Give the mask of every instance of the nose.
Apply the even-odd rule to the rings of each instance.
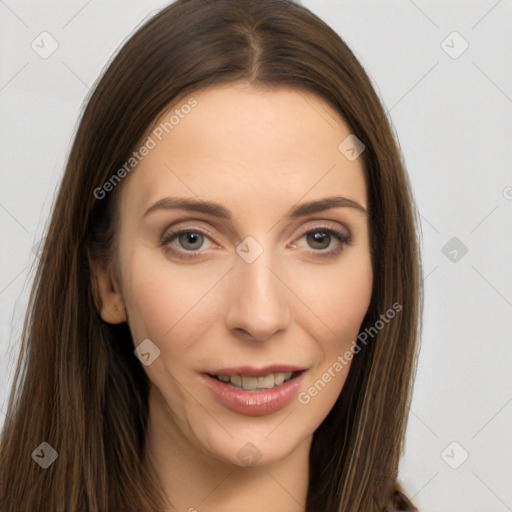
[[[268,339],[280,331],[286,329],[290,322],[290,312],[286,297],[288,291],[283,278],[272,266],[270,251],[265,250],[255,261],[249,263],[237,256],[234,268],[232,272],[230,288],[232,292],[229,303],[230,305],[226,317],[226,323],[229,330],[236,336],[242,339],[261,341]]]

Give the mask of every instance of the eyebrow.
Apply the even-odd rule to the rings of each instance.
[[[231,220],[232,218],[230,211],[218,203],[187,198],[166,197],[158,201],[149,207],[143,215],[144,218],[151,212],[158,210],[165,210],[180,209],[204,213],[219,218]],[[368,215],[367,209],[357,202],[351,199],[340,196],[331,196],[316,200],[306,202],[292,208],[285,216],[289,218],[297,218],[330,209],[344,207],[352,208]]]

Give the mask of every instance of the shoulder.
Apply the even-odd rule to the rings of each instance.
[[[404,493],[397,489],[393,494],[390,507],[386,512],[396,512],[403,511],[414,512],[418,512],[418,510]]]

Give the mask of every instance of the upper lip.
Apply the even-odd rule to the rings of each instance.
[[[272,373],[280,373],[295,372],[305,370],[305,368],[291,365],[274,364],[265,367],[243,366],[221,368],[206,372],[211,375],[221,375],[225,376],[240,375],[252,376],[256,377],[268,375]]]

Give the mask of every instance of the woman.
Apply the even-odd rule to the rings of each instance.
[[[31,296],[19,362],[1,440],[0,510],[93,511],[251,511],[270,509],[311,512],[416,510],[397,482],[416,357],[422,305],[421,270],[412,193],[389,122],[365,72],[339,36],[305,8],[285,0],[178,0],[147,22],[125,44],[95,87],[80,122],[54,210]]]

